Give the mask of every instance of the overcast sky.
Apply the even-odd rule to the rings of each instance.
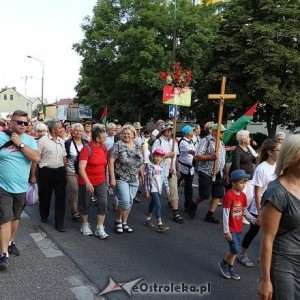
[[[25,96],[25,78],[28,77],[26,87],[27,93],[27,97],[41,97],[42,64],[36,60],[27,58],[27,54],[40,60],[44,63],[44,97],[51,103],[63,98],[72,98],[76,95],[74,88],[79,78],[79,70],[81,62],[81,57],[76,52],[72,50],[72,44],[78,42],[84,37],[80,26],[85,16],[92,16],[92,9],[98,0],[0,0],[0,9],[1,13],[0,22],[1,41],[0,54],[0,88],[15,86],[20,93]]]

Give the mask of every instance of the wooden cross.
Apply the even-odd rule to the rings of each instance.
[[[219,94],[210,94],[208,95],[208,99],[212,99],[214,100],[218,99],[219,101],[218,123],[217,130],[215,152],[215,153],[219,153],[220,143],[220,135],[222,122],[223,116],[223,108],[225,99],[229,100],[230,99],[236,99],[236,94],[225,94],[226,78],[227,77],[222,77],[221,89],[221,93]],[[213,174],[212,180],[214,181],[216,180],[217,166],[217,159],[214,161]]]

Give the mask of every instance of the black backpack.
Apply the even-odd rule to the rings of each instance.
[[[65,146],[67,154],[67,158],[71,157],[70,156],[70,151],[71,143],[73,143],[77,152],[77,156],[75,161],[74,164],[75,173],[78,174],[79,170],[79,160],[80,152],[83,150],[79,151],[75,142],[73,138],[71,138],[65,142]],[[83,147],[87,147],[88,149],[89,154],[88,157],[90,158],[92,154],[92,150],[87,140],[83,139],[82,140]]]
[[[4,148],[8,147],[14,144],[12,140],[9,140],[0,147],[0,151],[3,147]],[[11,136],[13,132],[10,130],[4,130],[6,131],[1,131],[3,132],[9,136],[11,137]]]

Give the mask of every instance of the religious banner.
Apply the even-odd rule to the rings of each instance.
[[[163,103],[166,104],[170,105],[171,104],[183,106],[191,106],[191,89],[186,87],[186,88],[175,87],[173,86],[168,85],[163,87]]]

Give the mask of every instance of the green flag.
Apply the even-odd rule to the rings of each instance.
[[[250,122],[253,118],[253,116],[259,102],[258,100],[248,111],[235,122],[231,125],[228,130],[224,132],[223,142],[226,144],[229,143],[233,136],[239,131],[245,128]]]

